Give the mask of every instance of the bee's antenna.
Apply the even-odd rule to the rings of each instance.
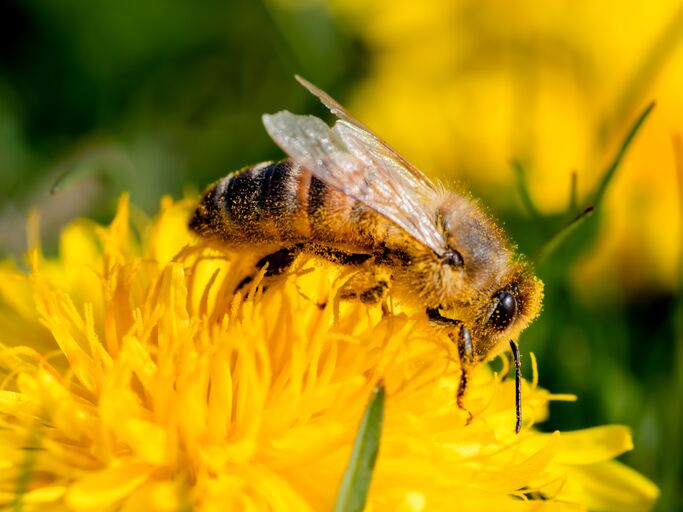
[[[510,340],[510,346],[513,354],[515,366],[515,388],[516,410],[516,419],[515,432],[518,433],[521,431],[522,421],[522,411],[521,376],[521,367],[519,350],[517,344],[512,340]]]

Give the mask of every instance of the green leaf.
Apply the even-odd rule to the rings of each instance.
[[[537,266],[542,265],[547,259],[566,239],[594,213],[595,209],[592,207],[588,207],[582,212],[555,233],[540,247],[534,260]]]
[[[62,165],[63,170],[51,187],[51,194],[55,195],[67,188],[75,185],[82,181],[93,178],[108,183],[115,183],[122,173],[131,173],[132,165],[121,150],[107,146],[98,146],[94,144],[70,159]]]
[[[20,468],[16,483],[15,493],[12,505],[12,512],[21,512],[24,508],[24,496],[30,489],[30,485],[36,471],[37,458],[40,451],[39,449],[42,443],[39,429],[37,426],[32,428],[27,439],[24,450],[25,456]]]
[[[538,266],[542,265],[555,250],[563,244],[565,240],[589,219],[601,203],[609,186],[633,140],[654,108],[655,103],[651,101],[641,113],[630,128],[616,154],[604,173],[593,195],[592,203],[582,211],[574,216],[571,220],[554,233],[547,241],[542,244],[536,252],[535,262]],[[571,203],[575,203],[575,179],[573,176],[572,183]]]
[[[334,512],[361,512],[365,506],[379,449],[384,411],[385,391],[382,384],[378,384],[373,390],[357,433],[349,463],[343,476],[337,496]]]
[[[578,200],[578,177],[576,171],[573,171],[571,174],[569,203],[568,210],[569,214],[577,210]]]
[[[605,172],[601,181],[599,184],[593,199],[592,206],[597,207],[601,202],[612,179],[618,169],[627,150],[630,145],[643,124],[654,108],[655,101],[649,103],[631,127],[620,147],[612,162]]]
[[[652,84],[661,74],[666,65],[670,63],[674,54],[680,47],[683,36],[683,6],[679,6],[676,12],[672,12],[667,18],[667,24],[653,41],[652,45],[644,55],[641,61],[634,66],[632,76],[626,81],[626,85],[615,102],[614,117],[605,119],[599,133],[608,133],[611,126],[617,126],[624,122],[627,116],[631,115],[637,104],[646,95]]]
[[[528,187],[528,183],[524,166],[517,160],[513,160],[512,164],[516,179],[517,190],[520,198],[528,214],[535,219],[539,219],[541,216],[532,199]]]

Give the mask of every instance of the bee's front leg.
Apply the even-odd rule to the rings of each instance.
[[[431,321],[441,326],[452,326],[448,333],[449,338],[457,345],[461,371],[456,398],[457,406],[468,414],[467,425],[474,419],[472,413],[464,406],[464,400],[469,380],[469,371],[474,363],[474,353],[470,330],[459,320],[453,319],[442,316],[437,308],[428,308],[426,312]]]
[[[462,324],[460,324],[457,340],[457,344],[461,370],[460,379],[456,398],[456,402],[459,408],[467,412],[468,418],[465,424],[469,424],[473,418],[472,413],[464,405],[464,400],[469,378],[469,369],[474,363],[474,354],[470,331]],[[453,340],[453,335],[451,339]]]

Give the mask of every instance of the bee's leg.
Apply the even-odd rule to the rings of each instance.
[[[521,366],[519,350],[517,344],[512,340],[509,341],[513,357],[515,368],[515,388],[516,418],[515,431],[517,434],[521,431],[522,423],[522,403],[521,380]]]
[[[437,325],[442,326],[459,326],[463,323],[459,320],[449,318],[444,316],[440,313],[438,308],[427,308],[426,313],[430,321]]]
[[[364,304],[377,304],[383,300],[386,295],[390,285],[383,279],[379,279],[376,284],[364,289],[355,289],[346,290],[349,295],[345,295],[342,291],[341,298],[346,300],[351,299],[351,300],[356,299],[360,300]]]
[[[373,304],[382,303],[383,311],[388,315],[388,309],[384,301],[389,287],[388,279],[380,278],[374,270],[369,270],[365,271],[360,271],[356,274],[340,289],[338,297],[341,300],[358,300],[366,304]],[[372,258],[372,255],[364,253],[351,253],[341,250],[333,248],[316,246],[311,246],[312,251],[320,257],[339,265],[348,266],[360,266]]]
[[[474,362],[474,358],[473,347],[470,332],[465,326],[461,324],[459,331],[457,343],[461,369],[460,379],[456,397],[456,402],[459,408],[467,412],[468,416],[466,424],[469,424],[473,418],[472,413],[464,406],[464,397],[466,392],[469,379],[469,370]]]
[[[255,265],[257,269],[261,268],[267,264],[265,277],[270,277],[279,275],[286,271],[291,265],[304,248],[303,244],[298,244],[291,246],[282,248],[261,258]],[[249,283],[253,281],[253,275],[244,277],[237,286],[234,291],[236,293]]]
[[[381,304],[383,313],[385,315],[389,314],[389,309],[386,303],[386,299],[390,284],[388,276],[383,276],[372,270],[362,271],[353,276],[339,291],[338,299],[343,300],[356,300],[366,304]]]
[[[360,253],[352,253],[333,248],[314,245],[309,245],[307,249],[324,259],[333,263],[344,266],[360,266],[372,257],[370,254]]]
[[[458,408],[464,411],[468,414],[467,425],[474,419],[472,413],[464,406],[464,400],[469,380],[469,369],[474,363],[474,352],[470,332],[461,321],[445,317],[441,315],[437,308],[427,308],[427,314],[430,320],[439,325],[456,327],[448,333],[449,338],[457,345],[460,364],[460,377],[456,397],[456,401]]]

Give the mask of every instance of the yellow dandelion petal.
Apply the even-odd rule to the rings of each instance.
[[[143,464],[130,463],[116,463],[102,470],[89,473],[81,477],[79,481],[70,486],[65,499],[66,506],[75,510],[102,510],[119,502],[131,495],[148,477],[153,468]]]
[[[607,425],[571,432],[563,432],[561,438],[562,448],[556,460],[561,463],[583,465],[599,463],[609,460],[633,449],[633,444],[629,428],[618,425]]]
[[[121,512],[135,512],[147,510],[152,510],[162,512],[175,512],[179,510],[190,510],[189,493],[185,497],[181,497],[178,486],[171,482],[147,482],[137,488],[126,501],[125,505],[121,508]]]
[[[525,424],[519,436],[514,433],[514,384],[482,365],[473,370],[467,401],[475,419],[467,426],[467,413],[456,408],[457,368],[449,342],[439,339],[420,316],[398,309],[384,317],[379,307],[335,300],[337,290],[350,275],[308,259],[297,262],[290,275],[269,284],[264,292],[258,277],[237,296],[232,292],[253,263],[247,255],[228,255],[192,240],[185,227],[192,203],[163,200],[161,213],[149,224],[130,229],[128,200],[124,195],[115,219],[108,228],[80,220],[65,228],[60,257],[47,259],[34,250],[28,277],[5,261],[0,269],[0,505],[29,510],[285,510],[331,510],[370,391],[381,379],[387,392],[381,443],[366,510],[571,511],[589,508],[640,510],[651,507],[658,491],[649,481],[609,459],[631,448],[631,437],[624,427],[608,426],[567,433],[542,434],[533,429],[533,422],[547,417],[550,394],[533,383],[524,383]]]
[[[581,487],[583,494],[580,498],[586,505],[588,509],[598,511],[608,511],[639,512],[651,510],[654,502],[659,497],[659,490],[653,483],[634,470],[616,461],[607,461],[602,463],[575,467],[570,475]]]
[[[50,504],[58,500],[64,495],[65,489],[63,486],[46,486],[25,493],[22,497],[23,510],[49,510]],[[0,503],[10,503],[15,502],[16,493],[10,493],[0,492]]]

